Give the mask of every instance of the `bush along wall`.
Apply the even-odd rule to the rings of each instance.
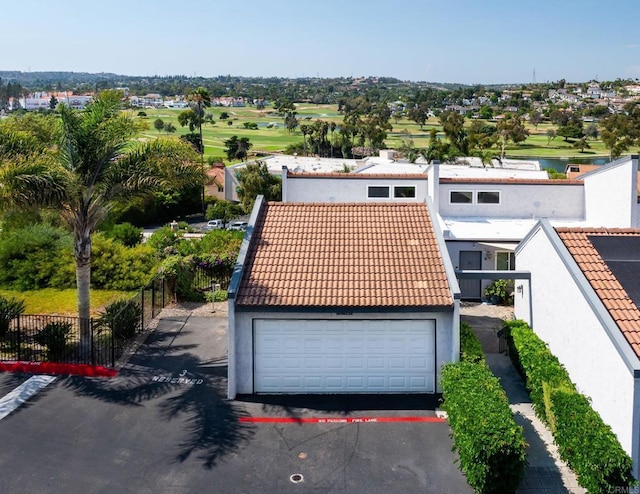
[[[515,492],[522,478],[526,461],[526,447],[522,427],[516,424],[507,397],[498,380],[484,363],[463,360],[458,363],[443,366],[441,382],[444,401],[443,408],[447,411],[454,447],[459,456],[460,466],[465,475],[470,486],[478,493],[506,493]]]
[[[480,342],[470,326],[466,323],[462,322],[460,325],[460,356],[461,360],[476,362],[485,362],[485,356]]]
[[[566,370],[545,344],[524,321],[510,321],[506,323],[512,358],[521,371],[538,417],[548,425],[552,432],[561,457],[578,477],[579,484],[591,493],[606,493],[628,486],[634,485],[635,481],[631,474],[632,460],[622,448],[617,438],[611,429],[591,406],[589,399],[577,391]]]

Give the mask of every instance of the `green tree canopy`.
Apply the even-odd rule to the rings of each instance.
[[[121,92],[104,90],[84,111],[76,111],[63,104],[59,109],[59,130],[55,144],[47,151],[27,161],[20,155],[13,155],[3,161],[0,170],[0,207],[29,209],[35,207],[50,208],[58,212],[64,222],[73,233],[79,317],[88,320],[90,316],[91,256],[92,248],[91,235],[114,206],[173,184],[176,189],[204,181],[202,168],[193,161],[195,157],[192,148],[175,139],[167,138],[132,144],[130,140],[140,129],[141,122],[131,114],[121,111]],[[88,325],[81,325],[81,340],[86,345],[90,337]]]
[[[238,159],[244,161],[247,157],[248,152],[252,145],[248,137],[243,137],[239,138],[235,135],[230,138],[224,141],[225,148],[225,152],[229,160],[234,160]]]
[[[258,195],[263,195],[267,201],[282,201],[282,182],[281,178],[270,173],[265,162],[260,161],[247,164],[247,166],[237,172],[237,177],[239,184],[237,190],[238,196],[245,212],[247,213],[251,212],[255,200]]]

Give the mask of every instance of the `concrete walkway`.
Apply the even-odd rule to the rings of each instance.
[[[467,306],[461,309],[461,320],[471,326],[480,340],[486,355],[487,364],[500,381],[507,395],[517,423],[523,427],[525,438],[528,444],[527,455],[528,464],[525,468],[524,478],[517,492],[519,494],[537,494],[544,493],[563,494],[570,493],[583,494],[587,491],[580,487],[574,474],[559,457],[551,432],[535,415],[531,401],[520,376],[507,355],[498,353],[498,339],[496,333],[503,326],[504,314],[504,307],[495,307],[494,315],[492,306]]]

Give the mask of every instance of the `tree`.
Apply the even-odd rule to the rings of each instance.
[[[235,135],[230,138],[224,141],[225,148],[225,152],[229,160],[245,160],[248,152],[252,145],[248,137],[237,138],[239,136]]]
[[[494,113],[492,107],[488,105],[483,105],[479,110],[478,112],[479,118],[484,119],[488,119],[486,120],[493,118]]]
[[[163,120],[159,118],[154,121],[154,128],[159,132],[160,132],[165,128],[165,124]]]
[[[465,117],[453,111],[447,111],[440,115],[439,120],[443,128],[444,132],[450,143],[458,149],[462,155],[467,155],[469,149],[467,137],[467,133],[464,127]]]
[[[258,162],[247,164],[247,166],[237,172],[238,185],[237,192],[244,211],[248,213],[252,210],[255,200],[258,195],[263,195],[266,201],[282,201],[282,183],[281,178],[270,173],[265,162],[259,161]]]
[[[588,149],[591,147],[587,141],[587,137],[582,137],[580,138],[574,142],[573,147],[577,149],[580,149],[580,152],[583,153],[585,148]]]
[[[199,151],[201,160],[201,164],[204,173],[204,153],[205,149],[204,145],[202,129],[202,124],[204,119],[205,113],[204,109],[211,106],[211,100],[209,92],[203,87],[199,87],[188,95],[187,99],[191,102],[194,107],[194,112],[196,115],[196,120],[199,130]],[[201,193],[202,209],[202,213],[204,216],[206,207],[205,200],[205,185],[203,181]],[[193,131],[190,126],[190,130]]]
[[[506,145],[510,141],[516,144],[518,144],[525,141],[529,134],[525,127],[521,117],[514,114],[507,114],[503,119],[498,122],[497,128],[501,141],[501,158],[504,158]]]
[[[422,129],[428,118],[428,109],[421,105],[416,105],[408,111],[408,118],[413,121],[417,124],[420,125],[420,129]]]
[[[585,137],[595,140],[597,140],[599,136],[599,132],[598,127],[595,123],[591,123],[586,127],[584,131]]]
[[[164,124],[164,129],[166,133],[175,133],[176,129],[176,128],[171,122]]]
[[[547,145],[550,145],[550,142],[556,138],[557,136],[556,130],[554,129],[549,129],[546,131],[547,141]]]
[[[307,152],[306,147],[306,136],[310,134],[311,134],[311,130],[310,126],[306,124],[303,124],[300,126],[300,130],[303,136],[303,143],[304,155],[306,156]]]
[[[49,106],[50,109],[53,110],[55,109],[58,103],[58,102],[57,98],[53,95],[51,95]]]
[[[132,144],[128,140],[141,129],[141,123],[129,114],[120,112],[121,93],[114,91],[102,91],[84,111],[76,111],[64,105],[59,106],[60,139],[49,150],[26,162],[23,156],[14,156],[4,161],[0,173],[0,206],[7,208],[33,209],[39,207],[51,208],[59,212],[62,219],[73,232],[78,300],[78,314],[81,319],[81,345],[88,345],[91,335],[89,326],[92,240],[91,235],[114,206],[173,184],[178,189],[204,180],[201,167],[195,163],[195,156],[192,149],[175,139],[160,139]]]
[[[631,116],[627,114],[612,114],[600,120],[601,132],[601,139],[609,151],[609,159],[612,160],[620,156],[631,147],[638,137],[638,131]]]
[[[542,115],[539,111],[535,110],[529,113],[529,123],[535,127],[537,129],[538,125],[542,122]]]
[[[196,113],[193,109],[189,109],[183,111],[178,114],[177,119],[179,124],[183,127],[188,126],[191,133],[199,126],[198,125],[199,120]]]
[[[228,112],[224,111],[220,113],[219,119],[221,120],[225,120],[229,118],[229,116]]]
[[[570,139],[579,139],[584,136],[583,123],[580,117],[574,114],[571,114],[564,125],[559,126],[557,130],[557,135],[563,137],[566,143]]]

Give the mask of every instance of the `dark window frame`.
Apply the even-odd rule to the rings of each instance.
[[[416,197],[417,189],[415,185],[394,185],[393,188],[393,199],[415,199]],[[397,191],[403,189],[411,189],[413,195],[398,195]]]
[[[449,193],[449,203],[452,204],[473,204],[474,202],[474,191],[470,190],[450,190]],[[453,194],[459,194],[464,197],[465,193],[469,195],[469,201],[454,201],[453,198]]]
[[[367,198],[370,199],[389,199],[391,194],[391,187],[388,185],[368,185],[367,188]],[[373,189],[386,189],[387,194],[385,195],[371,195],[371,190]]]

